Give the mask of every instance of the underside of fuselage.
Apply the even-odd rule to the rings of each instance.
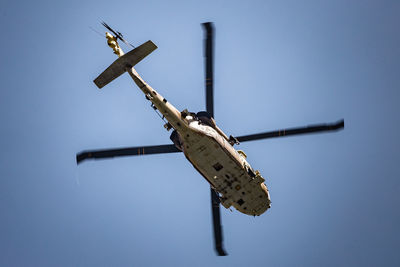
[[[214,129],[213,125],[208,125],[196,119],[189,119],[186,127],[180,129],[171,136],[174,141],[184,153],[187,159],[191,162],[194,167],[211,185],[220,195],[221,204],[226,208],[232,206],[242,213],[255,216],[264,213],[270,206],[270,199],[268,190],[261,175],[257,171],[253,171],[247,162],[243,153],[238,153],[228,141]]]

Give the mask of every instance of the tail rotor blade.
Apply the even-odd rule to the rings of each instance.
[[[118,38],[119,34],[111,28],[108,24],[103,21],[102,20],[101,24],[110,31],[116,36],[117,36]]]
[[[118,38],[121,40],[127,45],[133,48],[135,48],[135,46],[134,46],[121,37]]]

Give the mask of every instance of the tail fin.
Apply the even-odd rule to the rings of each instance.
[[[120,57],[116,60],[104,71],[93,81],[99,89],[100,89],[118,77],[126,71],[126,67],[133,67],[138,63],[158,47],[150,40],[138,47],[132,50],[126,54]]]

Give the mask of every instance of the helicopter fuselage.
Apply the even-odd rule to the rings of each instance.
[[[162,96],[142,79],[133,67],[128,67],[127,71],[135,82],[155,108],[161,112],[163,116],[167,119],[169,124],[166,128],[172,128],[176,131],[179,145],[177,147],[182,150],[186,157],[194,167],[211,185],[220,195],[221,204],[226,208],[232,206],[242,213],[250,215],[260,215],[266,211],[270,206],[270,198],[268,190],[264,182],[265,180],[258,171],[254,171],[246,160],[246,156],[244,152],[236,150],[225,134],[214,124],[208,124],[198,118],[193,114],[186,111],[180,112]]]
[[[76,155],[77,164],[86,159],[98,159],[129,156],[183,152],[186,158],[211,186],[211,205],[215,250],[220,257],[228,254],[224,251],[220,209],[220,203],[227,209],[232,206],[242,213],[255,216],[261,215],[270,208],[270,195],[264,179],[258,171],[253,170],[247,160],[247,156],[243,151],[234,149],[234,145],[243,142],[286,136],[330,131],[334,131],[344,128],[344,119],[335,123],[311,125],[302,127],[290,128],[233,137],[229,137],[217,126],[213,117],[214,112],[213,75],[213,27],[211,22],[202,24],[206,30],[204,55],[205,61],[205,81],[206,111],[192,113],[187,110],[179,111],[161,95],[144,81],[133,67],[158,47],[150,40],[135,48],[124,40],[121,34],[113,29],[103,22],[104,26],[115,35],[106,32],[107,42],[118,58],[101,73],[93,82],[100,89],[108,84],[118,77],[127,72],[151,103],[152,108],[161,113],[167,130],[173,129],[170,138],[173,144],[153,145],[108,149],[82,151]],[[125,54],[119,46],[117,38],[134,48]]]

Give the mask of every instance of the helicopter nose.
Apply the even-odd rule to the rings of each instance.
[[[267,200],[267,208],[268,210],[271,206],[271,203],[269,191],[267,187],[263,182],[261,185],[261,186],[263,190],[266,195],[267,199],[266,202]]]

